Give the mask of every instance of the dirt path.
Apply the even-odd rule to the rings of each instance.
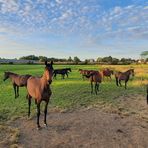
[[[41,122],[42,129],[38,131],[36,128],[36,116],[31,119],[27,120],[26,117],[21,119],[16,120],[13,124],[13,128],[14,127],[18,128],[20,132],[20,136],[18,142],[19,147],[28,148],[148,148],[148,120],[143,120],[143,118],[139,118],[138,114],[146,116],[148,113],[148,109],[146,104],[144,98],[135,99],[138,101],[133,101],[131,97],[127,97],[130,99],[120,98],[121,105],[120,109],[124,108],[130,109],[131,113],[129,116],[125,116],[117,114],[106,113],[102,111],[97,108],[86,109],[82,109],[77,111],[63,113],[55,112],[48,112],[48,126],[46,129],[43,125],[43,114],[41,114],[41,118],[40,122]],[[134,102],[131,106],[131,102]],[[133,110],[137,112],[133,113]]]
[[[123,148],[140,147],[147,148],[148,144],[148,123],[140,121],[130,117],[121,118],[119,115],[113,114],[104,113],[94,109],[84,111],[79,111],[71,113],[51,113],[48,117],[48,128],[42,127],[41,131],[37,131],[35,127],[35,118],[27,121],[23,119],[16,122],[15,125],[18,126],[21,132],[19,142],[22,147],[29,148],[87,148],[99,148],[97,147],[106,148]]]

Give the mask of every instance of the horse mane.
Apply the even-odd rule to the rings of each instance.
[[[18,74],[11,72],[8,71],[4,73],[11,75],[9,74],[14,75],[18,75]]]

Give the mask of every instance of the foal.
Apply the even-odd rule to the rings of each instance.
[[[83,75],[87,78],[89,78],[91,85],[91,95],[93,92],[93,81],[95,84],[95,92],[97,96],[97,91],[99,91],[99,83],[103,82],[102,81],[102,76],[100,72],[98,71],[94,71],[92,72],[91,73],[87,75]]]
[[[19,87],[27,86],[27,82],[28,78],[32,75],[26,74],[28,75],[20,75],[10,72],[4,72],[4,80],[3,78],[4,81],[8,79],[9,77],[11,79],[13,86],[15,94],[15,98],[19,97]]]
[[[30,110],[31,102],[31,98],[34,98],[35,100],[35,102],[37,106],[37,127],[39,130],[40,126],[39,122],[40,112],[40,105],[42,101],[45,101],[46,105],[45,103],[44,116],[44,123],[47,127],[46,118],[47,112],[47,108],[49,101],[50,97],[52,93],[49,85],[52,83],[52,77],[53,69],[52,64],[53,63],[49,64],[48,65],[46,61],[45,64],[46,66],[42,77],[33,77],[33,76],[28,79],[27,84],[27,89],[28,93],[27,96],[29,108],[28,109],[28,118],[30,115]]]
[[[121,85],[122,87],[121,82],[123,79],[125,82],[125,89],[127,89],[127,83],[130,77],[130,75],[134,76],[134,69],[130,69],[125,72],[116,72],[115,74],[116,84],[118,87],[120,83],[120,87]],[[118,85],[118,83],[119,83],[119,84]]]

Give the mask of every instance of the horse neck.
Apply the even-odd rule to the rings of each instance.
[[[10,74],[8,75],[10,79],[12,79],[18,75],[13,73],[8,73]]]
[[[131,74],[131,70],[129,70],[124,73],[128,76],[132,75]]]
[[[41,78],[41,82],[43,87],[45,87],[49,84],[48,83],[47,77],[45,71],[43,75]]]

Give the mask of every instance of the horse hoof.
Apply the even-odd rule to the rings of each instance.
[[[45,127],[49,127],[48,126],[45,122],[44,125]]]
[[[41,126],[39,126],[38,125],[37,130],[40,130],[41,128]]]

